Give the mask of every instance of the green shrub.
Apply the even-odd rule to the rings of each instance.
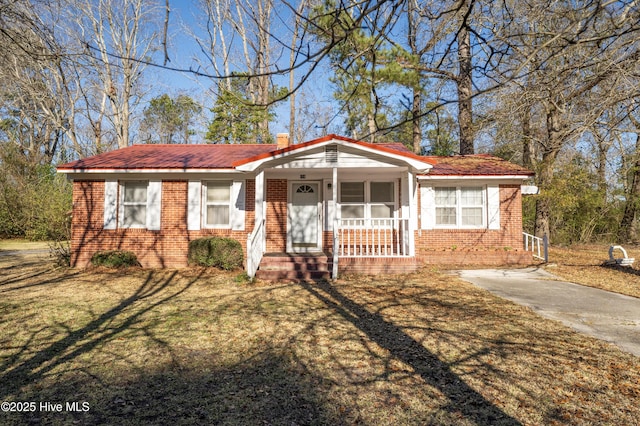
[[[218,237],[207,237],[194,240],[189,243],[188,256],[189,264],[210,267],[215,267],[226,270],[232,270],[241,268],[243,264],[243,252],[241,244],[234,239]]]
[[[101,266],[109,268],[121,268],[135,266],[140,266],[136,256],[133,252],[120,250],[113,250],[109,251],[99,251],[94,254],[91,259],[91,264],[95,266]]]
[[[72,206],[72,185],[64,175],[56,174],[55,167],[47,165],[27,164],[22,161],[24,157],[6,151],[7,147],[0,144],[0,162],[2,169],[0,176],[0,237],[22,237],[33,241],[60,240],[69,238],[68,231],[70,224],[70,213]]]

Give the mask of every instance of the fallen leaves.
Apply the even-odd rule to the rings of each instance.
[[[92,410],[83,418],[58,418],[53,414],[38,416],[44,423],[89,423],[310,424],[557,424],[634,423],[640,395],[640,361],[605,343],[578,334],[556,323],[433,269],[403,276],[349,277],[334,283],[238,285],[229,274],[138,270],[126,275],[101,271],[52,271],[42,264],[16,268],[2,264],[2,338],[0,359],[6,369],[0,372],[0,391],[7,400],[48,400],[88,398]],[[4,416],[8,424],[22,424],[26,418]],[[586,266],[576,263],[557,267],[567,270]]]
[[[579,245],[567,247],[550,247],[550,264],[547,268],[548,271],[569,281],[580,284],[635,297],[640,297],[640,248],[635,246],[625,246],[629,257],[638,259],[632,267],[613,267],[605,266],[604,263],[608,258],[609,245],[593,244],[589,245]]]

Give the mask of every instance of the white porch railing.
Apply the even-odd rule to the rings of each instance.
[[[334,251],[338,256],[351,257],[399,257],[410,256],[409,220],[393,218],[352,218],[348,219],[337,219],[335,223],[335,230],[336,234]]]
[[[264,253],[265,229],[265,222],[263,219],[247,237],[247,247],[246,270],[247,275],[251,278],[254,277],[261,261]]]
[[[544,261],[548,261],[547,248],[547,243],[544,238],[538,237],[534,235],[523,232],[524,241],[524,245],[525,251],[529,251],[532,252],[533,257]]]

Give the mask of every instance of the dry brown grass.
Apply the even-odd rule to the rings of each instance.
[[[51,242],[43,241],[30,241],[22,239],[0,239],[0,252],[4,251],[25,250],[45,250],[49,248]]]
[[[551,247],[549,257],[550,266],[545,267],[548,271],[568,281],[640,298],[640,250],[639,246],[624,246],[628,256],[636,259],[632,267],[609,267],[602,265],[609,258],[608,251],[610,246],[605,244],[593,244],[589,245],[579,245],[568,247]],[[617,258],[621,257],[621,252],[616,250],[613,255]]]
[[[442,424],[446,425],[497,424],[637,424],[640,395],[640,360],[596,339],[588,338],[452,277],[433,270],[392,278],[350,278],[331,283],[275,284],[237,284],[235,274],[187,270],[78,271],[52,268],[49,263],[34,257],[0,257],[0,401],[88,401],[89,412],[69,413],[0,413],[0,424],[147,424]]]

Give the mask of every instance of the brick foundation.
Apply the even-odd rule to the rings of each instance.
[[[345,257],[339,259],[338,268],[340,274],[363,274],[367,275],[390,274],[401,274],[415,272],[422,266],[420,260],[414,257],[392,258],[371,258]]]

